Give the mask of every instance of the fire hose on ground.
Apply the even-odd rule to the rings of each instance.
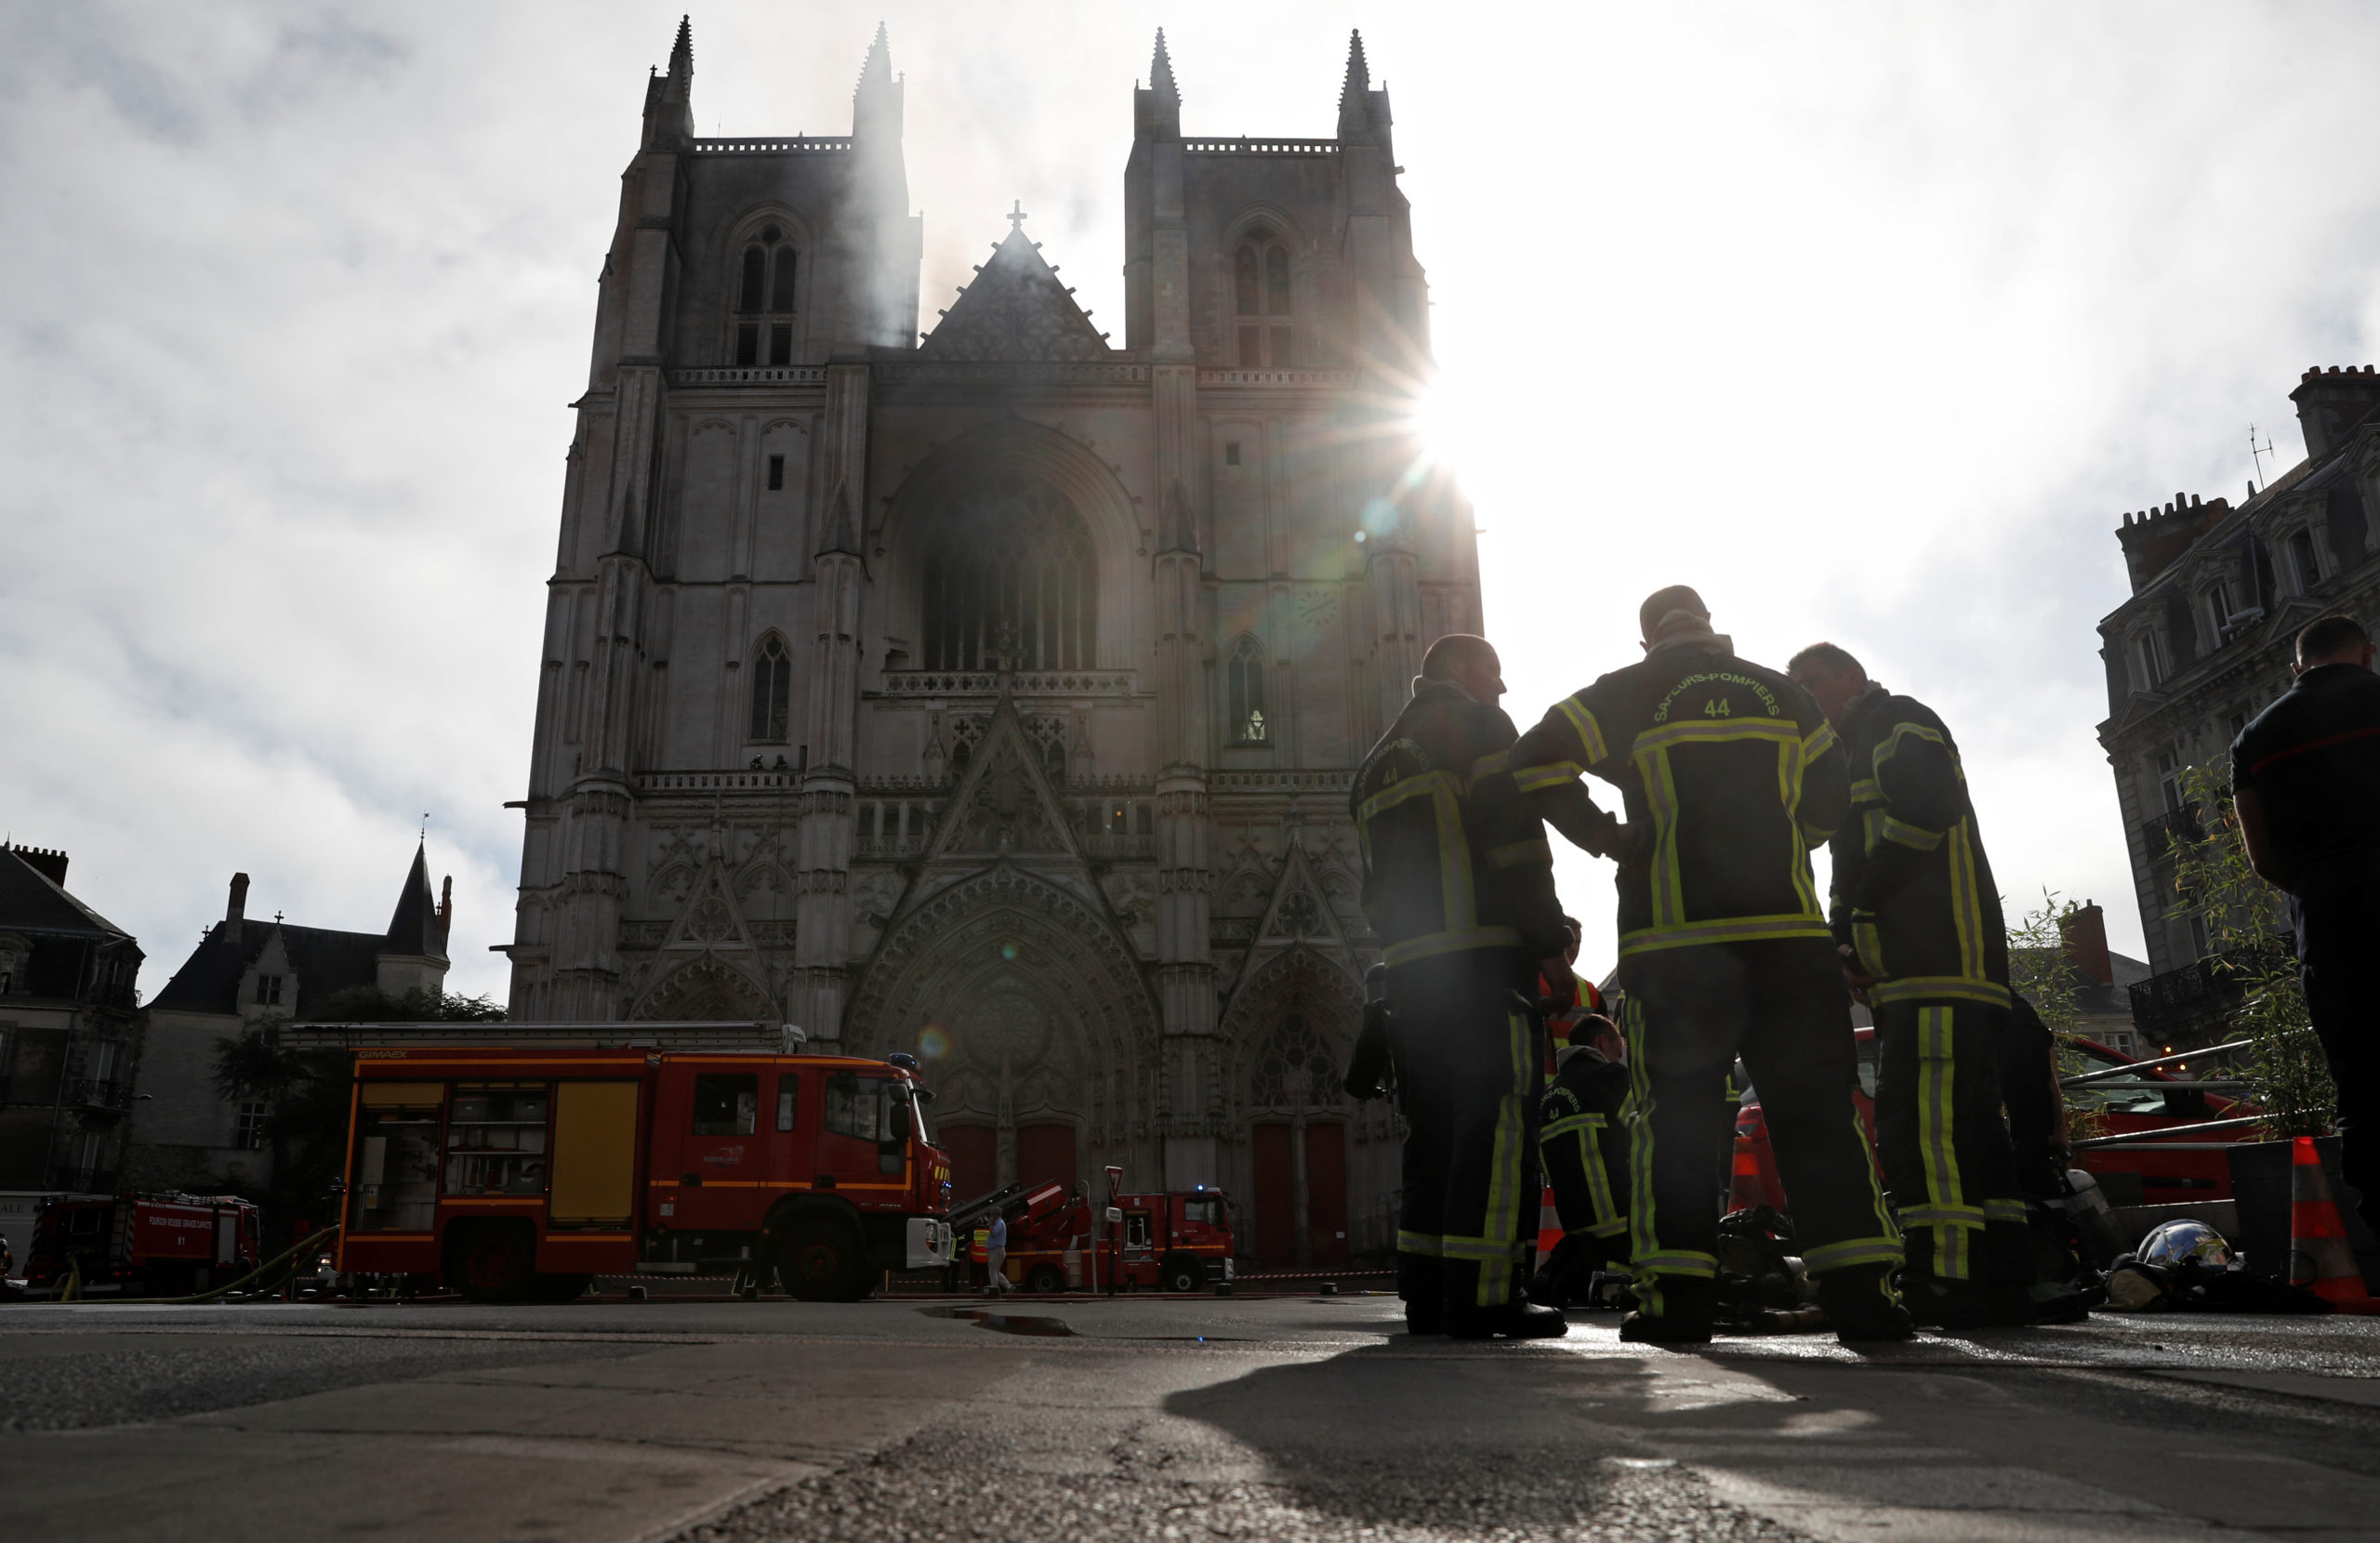
[[[261,1295],[280,1286],[296,1272],[298,1262],[336,1238],[341,1229],[336,1224],[319,1231],[241,1277],[205,1291],[176,1298],[142,1299],[143,1305],[202,1305],[215,1303],[253,1286],[252,1295]],[[51,1301],[63,1303],[83,1302],[81,1256],[71,1257],[66,1277],[54,1289]]]

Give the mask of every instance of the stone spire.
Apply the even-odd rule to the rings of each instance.
[[[892,77],[890,60],[889,35],[886,24],[880,21],[864,63],[855,90],[855,98],[874,88],[892,85]]]
[[[1157,32],[1150,78],[1150,88],[1157,101],[1179,108],[1180,98],[1162,28]]]
[[[668,76],[674,82],[690,83],[693,66],[690,15],[681,15],[681,25],[676,34],[668,63]]]
[[[1368,106],[1369,79],[1368,66],[1359,32],[1351,32],[1350,46],[1339,109],[1339,138],[1344,140],[1368,138],[1371,125]]]
[[[690,16],[682,16],[671,48],[667,74],[649,80],[646,99],[644,149],[668,151],[694,138],[694,123],[691,101],[693,66]]]

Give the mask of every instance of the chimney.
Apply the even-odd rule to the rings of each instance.
[[[2172,503],[2139,513],[2126,512],[2116,533],[2123,550],[2134,594],[2137,594],[2186,552],[2205,532],[2228,517],[2230,509],[2227,500],[2219,497],[2208,503],[2178,494]]]
[[[244,872],[234,873],[230,883],[229,899],[225,919],[230,926],[237,928],[244,922],[245,902],[250,882],[249,876]]]
[[[2093,900],[2088,902],[2064,918],[2062,926],[2069,962],[2082,976],[2100,984],[2113,986],[2112,961],[2106,934],[2104,912]]]
[[[2380,376],[2370,364],[2360,368],[2307,369],[2291,396],[2296,406],[2308,459],[2319,459],[2336,446],[2380,404]]]
[[[60,851],[17,847],[5,849],[11,851],[27,864],[60,889],[64,888],[68,864],[67,854]]]

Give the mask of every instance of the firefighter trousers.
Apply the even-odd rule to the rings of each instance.
[[[1732,1140],[1732,1106],[1723,1098],[1733,1062],[1740,1054],[1758,1094],[1803,1257],[1813,1277],[1865,1265],[1889,1271],[1902,1260],[1899,1234],[1881,1193],[1853,1097],[1858,1070],[1848,1002],[1833,946],[1827,939],[1790,939],[1687,945],[1639,953],[1623,958],[1620,979],[1628,996],[1622,1017],[1633,1075],[1629,1212],[1632,1268],[1640,1302],[1656,1316],[1665,1311],[1660,1282],[1715,1279],[1720,1194],[1714,1190],[1712,1156]]]
[[[1598,1260],[1624,1253],[1627,1224],[1623,1202],[1628,1172],[1621,1112],[1627,1086],[1623,1068],[1603,1064],[1589,1066],[1575,1059],[1547,1088],[1540,1101],[1540,1149],[1547,1184],[1551,1187],[1564,1238],[1582,1240],[1572,1247],[1588,1249]]]
[[[1997,1051],[2006,1033],[2006,1010],[1977,1002],[1884,1003],[1874,1009],[1879,1059],[1874,1102],[1878,1154],[1906,1242],[1909,1277],[1992,1285],[2030,1285],[2034,1277],[2030,1238],[2010,1134],[2003,1114]]]
[[[1425,1310],[1500,1306],[1520,1296],[1533,1258],[1540,1185],[1535,1156],[1542,1053],[1540,1026],[1512,994],[1532,977],[1515,951],[1482,950],[1453,954],[1389,969],[1388,996],[1396,1030],[1398,1088],[1408,1131],[1403,1153],[1403,1193],[1398,1238],[1399,1295]]]

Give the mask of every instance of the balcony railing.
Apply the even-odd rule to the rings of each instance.
[[[2159,974],[2127,987],[2135,1025],[2143,1032],[2161,1041],[2213,1025],[2244,998],[2246,985],[2289,959],[2290,951],[2284,941],[2277,940],[2266,944],[2237,949]]]
[[[2195,809],[2185,808],[2163,812],[2144,823],[2141,828],[2148,856],[2153,861],[2166,857],[2175,844],[2189,845],[2204,840],[2206,836]]]
[[[88,1110],[122,1111],[129,1107],[133,1090],[128,1083],[106,1079],[74,1078],[64,1082],[62,1101],[67,1106]]]

